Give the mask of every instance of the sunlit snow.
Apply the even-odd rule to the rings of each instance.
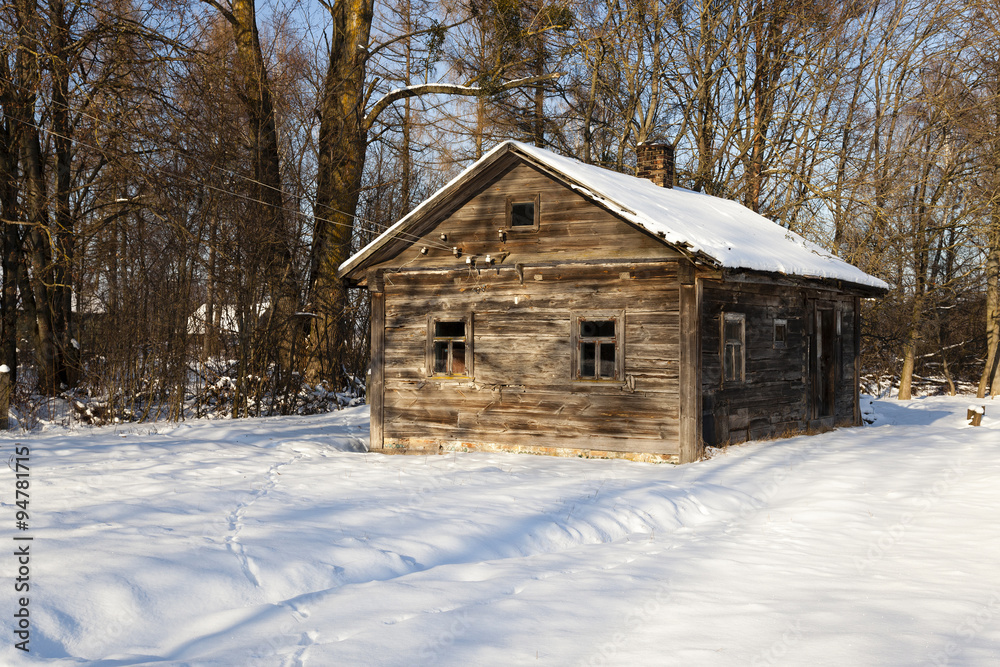
[[[31,653],[13,648],[15,557],[4,547],[0,664],[115,665],[985,665],[1000,662],[1000,526],[1000,408],[988,401],[981,427],[967,425],[967,397],[876,402],[874,426],[732,447],[707,461],[684,466],[478,453],[395,457],[364,452],[368,426],[364,407],[317,416],[67,430],[1,436],[5,460],[18,442],[31,448]],[[5,469],[0,484],[2,535],[12,545],[14,473]]]

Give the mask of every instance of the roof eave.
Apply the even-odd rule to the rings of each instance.
[[[773,281],[787,281],[801,285],[806,285],[825,288],[848,293],[865,298],[874,298],[884,296],[891,288],[856,282],[846,279],[816,275],[790,274],[780,272],[764,271],[746,268],[733,268],[727,267],[722,270],[722,280],[729,282],[745,282],[752,281],[751,276],[761,279],[767,279]]]
[[[455,202],[457,194],[504,159],[513,156],[534,167],[634,228],[685,256],[696,265],[722,270],[731,275],[747,271],[760,275],[767,275],[771,272],[735,267],[727,267],[724,260],[683,240],[669,240],[665,234],[650,229],[643,225],[636,212],[613,197],[598,191],[538,157],[515,142],[503,142],[480,160],[469,167],[339,267],[338,275],[355,285],[362,284],[366,278],[365,271],[379,251],[395,241],[406,242],[399,237],[420,228],[431,216],[440,216],[447,208],[447,204]],[[888,288],[852,281],[843,277],[833,278],[795,274],[773,273],[784,278],[810,281],[825,285],[838,284],[851,286],[849,290],[862,296],[881,296],[888,292]]]

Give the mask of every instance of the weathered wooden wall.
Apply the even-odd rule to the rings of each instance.
[[[451,273],[403,272],[386,277],[384,439],[386,446],[423,447],[439,444],[483,443],[516,446],[643,452],[675,456],[678,452],[678,294],[675,263],[657,264],[587,265],[468,271],[459,277]],[[571,325],[576,315],[624,313],[624,375],[619,381],[576,381],[571,375],[572,362]],[[427,312],[443,317],[473,315],[474,378],[467,380],[430,377],[426,365]]]
[[[385,359],[371,381],[383,387],[382,402],[373,401],[373,446],[412,449],[471,446],[571,451],[638,452],[683,462],[698,458],[702,443],[719,444],[844,423],[858,423],[856,296],[806,281],[778,279],[751,273],[741,276],[695,267],[679,253],[535,167],[511,158],[465,182],[411,221],[407,234],[375,249],[351,276],[381,296],[372,302],[384,307],[384,325],[375,317],[373,358]],[[612,314],[624,317],[624,375],[615,381],[585,382],[573,378],[573,324],[580,315],[596,318]],[[816,302],[841,314],[841,334],[837,337],[835,415],[817,420],[809,374]],[[471,378],[440,378],[428,373],[428,317],[471,321],[473,358]],[[720,315],[727,310],[746,316],[746,375],[743,383],[721,383]],[[506,217],[509,198],[538,201],[539,228],[509,228]],[[787,320],[786,346],[773,346],[774,318]]]
[[[471,445],[651,453],[669,458],[678,456],[679,292],[677,274],[679,254],[531,166],[517,162],[459,194],[463,201],[422,231],[409,246],[371,266],[369,275],[380,275],[385,304],[382,421],[377,433],[386,447],[419,448]],[[624,376],[617,381],[578,381],[573,377],[571,325],[576,316],[624,313]],[[428,317],[465,317],[472,314],[473,375],[466,380],[431,377],[426,366]],[[539,229],[507,229],[506,214],[509,197],[539,199]],[[461,248],[459,258],[442,246]]]
[[[861,426],[859,395],[860,386],[860,299],[840,294],[836,300],[836,307],[842,318],[842,329],[839,352],[840,358],[838,368],[835,425],[854,426]]]
[[[467,201],[417,238],[407,237],[409,246],[397,255],[376,265],[380,268],[463,268],[468,257],[475,257],[480,264],[488,254],[506,267],[521,262],[548,262],[681,257],[656,238],[638,230],[531,166],[519,162],[496,179],[462,193]],[[506,229],[502,238],[499,232],[505,227],[508,196],[524,199],[538,194],[540,203],[540,230]],[[453,247],[461,248],[462,254],[458,259],[450,252]]]
[[[855,364],[857,352],[856,299],[850,295],[788,284],[762,282],[727,282],[708,280],[703,282],[702,339],[703,436],[708,445],[779,436],[785,433],[857,422]],[[810,369],[815,351],[809,346],[815,333],[814,312],[817,302],[841,314],[841,332],[836,341],[837,354],[834,417],[818,420],[810,396]],[[721,357],[722,352],[720,319],[723,312],[744,313],[746,320],[745,378],[743,383],[723,383]],[[774,346],[774,319],[787,320],[787,339],[784,347]]]

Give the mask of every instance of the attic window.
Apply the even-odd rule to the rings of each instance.
[[[428,349],[428,366],[431,370],[430,375],[444,377],[470,377],[470,365],[471,349],[469,331],[470,327],[468,318],[459,320],[443,320],[432,319],[429,324]]]
[[[745,315],[741,313],[724,313],[722,320],[722,366],[724,383],[739,383],[744,381],[745,373]]]
[[[598,316],[574,317],[575,325],[573,332],[574,344],[574,376],[576,380],[584,380],[613,381],[621,378],[623,374],[623,360],[621,338],[621,315],[609,316]]]
[[[540,198],[537,194],[532,197],[509,197],[507,201],[507,214],[506,227],[512,230],[537,230],[539,226]]]

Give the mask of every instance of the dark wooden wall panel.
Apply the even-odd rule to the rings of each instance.
[[[709,281],[704,284],[704,305],[702,315],[702,385],[704,394],[703,423],[710,425],[710,444],[720,444],[780,434],[783,430],[803,428],[807,419],[805,377],[807,358],[804,315],[805,301],[798,290],[758,284],[735,284]],[[745,314],[745,383],[723,384],[721,362],[721,317],[724,311]],[[788,332],[785,348],[773,347],[773,322],[775,318],[788,320]]]
[[[708,445],[777,436],[823,425],[854,423],[855,401],[855,330],[854,297],[831,291],[764,283],[730,283],[719,281],[705,281],[702,319],[702,385],[704,400],[702,416]],[[809,393],[809,372],[811,359],[810,338],[814,329],[814,310],[817,303],[838,313],[842,321],[836,351],[837,374],[833,418],[817,420]],[[744,384],[722,384],[720,319],[723,312],[742,312],[746,319],[746,375]],[[788,328],[786,346],[775,348],[773,340],[775,319],[786,319]]]

